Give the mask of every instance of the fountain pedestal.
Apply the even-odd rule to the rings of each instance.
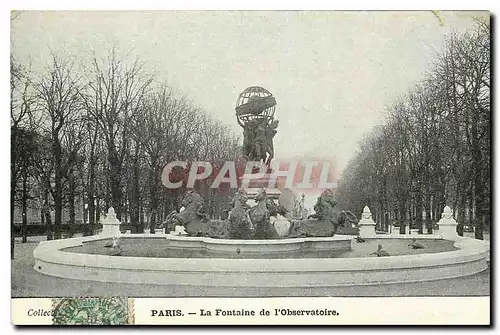
[[[240,184],[246,196],[246,204],[252,208],[255,208],[262,199],[262,190],[265,190],[266,206],[269,210],[269,206],[279,209],[279,203],[278,199],[282,196],[282,192],[276,187],[277,181],[270,182],[271,174],[269,167],[266,167],[266,172],[262,173],[261,169],[252,171],[252,173],[243,174],[240,178]],[[282,237],[287,235],[290,227],[290,223],[287,218],[279,214],[273,213],[268,222],[253,223],[255,231],[255,238],[260,239],[266,239]],[[269,202],[273,203],[275,205],[271,205]]]
[[[277,199],[281,196],[282,192],[276,187],[276,182],[271,184],[270,183],[271,172],[268,170],[260,177],[258,178],[254,175],[260,172],[257,170],[250,174],[244,174],[240,177],[240,181],[247,195],[252,199],[257,195],[260,189],[264,188],[268,197],[272,199]]]

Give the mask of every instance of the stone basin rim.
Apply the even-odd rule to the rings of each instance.
[[[435,253],[428,253],[412,255],[398,255],[387,257],[366,257],[344,258],[314,258],[268,259],[246,259],[210,258],[164,258],[144,257],[122,256],[119,257],[107,255],[78,253],[64,251],[63,249],[79,246],[83,246],[84,243],[110,239],[110,237],[104,237],[98,236],[92,240],[87,237],[74,238],[55,241],[61,241],[74,240],[73,243],[66,243],[56,249],[51,246],[47,248],[47,242],[55,242],[53,241],[42,241],[34,251],[37,255],[43,251],[57,252],[49,255],[44,253],[46,261],[50,262],[50,256],[55,256],[58,254],[64,258],[69,257],[73,259],[75,255],[91,258],[100,258],[108,260],[113,260],[115,264],[108,264],[112,267],[118,263],[123,263],[127,261],[153,262],[158,263],[164,260],[170,263],[184,263],[214,261],[214,262],[249,263],[257,263],[260,261],[268,262],[291,263],[302,263],[306,264],[311,261],[330,264],[335,263],[340,263],[352,260],[363,262],[368,261],[373,264],[398,262],[402,259],[411,260],[423,260],[421,259],[431,260],[446,258],[450,261],[457,257],[470,256],[479,255],[488,251],[486,245],[473,248],[475,252],[471,253],[470,245],[463,246],[464,239],[468,240],[477,241],[469,238],[460,238],[453,241],[458,250]],[[150,235],[135,234],[137,238],[143,238]],[[434,239],[444,239],[438,235],[434,235]],[[205,238],[196,238],[200,240]],[[406,240],[411,238],[402,238]],[[243,242],[248,240],[239,240]],[[67,265],[73,265],[68,262]],[[392,236],[396,239],[400,238]],[[120,269],[120,266],[115,267]],[[372,239],[379,239],[377,237]]]
[[[234,286],[235,277],[243,281],[238,285],[248,287],[316,287],[360,285],[423,281],[457,277],[477,273],[487,268],[486,258],[488,249],[483,241],[460,237],[449,238],[459,250],[436,253],[382,257],[281,259],[176,258],[120,257],[67,252],[62,249],[82,245],[86,242],[108,239],[102,236],[92,236],[41,242],[34,252],[35,263],[34,270],[49,275],[66,278],[107,282],[139,283],[165,285],[171,285],[173,278],[183,285],[218,286]],[[410,239],[416,236],[385,236],[380,238]],[[146,238],[152,235],[142,234],[131,238]],[[431,239],[442,239],[442,236],[434,235]],[[325,238],[329,241],[336,241],[331,238]]]

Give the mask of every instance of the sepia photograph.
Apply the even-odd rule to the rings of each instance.
[[[428,11],[116,10],[12,10],[10,16],[10,234],[12,323],[19,324],[89,325],[156,324],[352,324],[356,311],[386,301],[395,319],[402,307],[409,313],[398,320],[360,318],[363,324],[419,323],[426,324],[489,324],[491,281],[490,248],[492,216],[491,14],[487,11]],[[460,319],[454,312],[469,305],[469,318]]]

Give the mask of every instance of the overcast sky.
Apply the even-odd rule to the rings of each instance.
[[[78,12],[23,12],[12,22],[11,51],[22,63],[31,60],[34,69],[38,69],[49,60],[50,50],[88,58],[91,48],[104,55],[114,43],[123,54],[131,50],[130,57],[139,56],[158,77],[189,96],[194,102],[230,126],[240,135],[241,131],[235,120],[234,109],[238,94],[248,86],[262,86],[272,92],[278,102],[276,116],[281,120],[275,140],[276,158],[311,156],[337,161],[339,170],[343,169],[355,153],[359,140],[374,126],[381,123],[385,107],[419,80],[430,66],[435,52],[440,50],[444,36],[452,30],[462,31],[473,25],[472,17],[488,15],[484,13],[430,12],[251,12],[235,11],[213,12],[98,12],[82,11]]]

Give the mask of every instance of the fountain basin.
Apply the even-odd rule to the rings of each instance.
[[[424,281],[466,276],[485,270],[487,266],[486,259],[488,251],[487,245],[482,241],[460,237],[453,238],[454,246],[459,250],[428,254],[408,255],[384,257],[268,259],[182,258],[163,258],[112,256],[68,252],[63,249],[82,246],[87,242],[98,241],[106,238],[98,236],[85,237],[41,242],[34,252],[35,270],[45,274],[59,277],[93,281],[172,285],[183,285],[229,287],[316,287],[363,285]],[[330,238],[314,238],[252,241],[151,235],[127,235],[127,238],[142,238],[167,239],[179,248],[200,247],[210,248],[214,251],[228,251],[245,248],[243,252],[258,252],[263,250],[276,253],[305,248],[345,247],[352,244],[352,236],[338,236]],[[389,244],[391,239],[411,238],[414,236],[403,236],[379,235],[376,239],[386,239]],[[441,235],[425,235],[418,238],[442,239]]]
[[[190,237],[168,236],[169,247],[174,248],[188,249],[191,248],[203,249],[216,252],[231,253],[229,252],[256,253],[264,253],[268,254],[299,251],[304,250],[312,251],[329,250],[349,250],[351,247],[351,238],[347,236],[340,236],[317,238],[276,239],[274,240],[239,240],[219,239],[199,237]]]

